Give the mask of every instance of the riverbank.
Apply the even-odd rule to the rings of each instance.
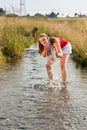
[[[3,47],[3,54],[7,56],[12,58],[17,57],[19,58],[23,56],[24,52],[24,50],[26,47],[30,47],[33,43],[36,43],[37,37],[41,32],[45,32],[46,33],[50,36],[55,35],[53,36],[63,37],[67,39],[71,42],[73,49],[73,60],[78,64],[79,64],[84,67],[87,67],[87,29],[87,18],[59,18],[55,19],[43,18],[31,18],[23,17],[25,18],[15,17],[17,18],[11,17],[13,18],[5,17],[0,17],[0,46]]]

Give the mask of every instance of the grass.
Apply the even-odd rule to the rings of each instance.
[[[59,18],[55,19],[41,18],[22,18],[18,17],[14,18],[0,17],[0,45],[3,49],[3,54],[10,57],[17,57],[19,58],[23,56],[24,48],[29,47],[34,43],[36,42],[37,38],[37,37],[41,32],[45,32],[46,33],[50,36],[52,35],[60,37],[63,37],[67,39],[71,42],[73,49],[73,59],[79,64],[84,67],[87,67],[87,18]]]

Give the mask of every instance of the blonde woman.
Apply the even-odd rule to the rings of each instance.
[[[54,62],[56,59],[56,58],[60,58],[60,64],[62,79],[62,84],[63,88],[66,88],[67,78],[67,70],[66,65],[69,57],[72,52],[72,48],[70,42],[63,38],[55,37],[49,38],[45,33],[41,33],[38,37],[37,41],[38,43],[39,53],[44,57],[48,56],[48,59],[46,64],[46,68],[48,75],[49,78],[52,82],[53,78],[53,75],[51,71],[51,67]]]

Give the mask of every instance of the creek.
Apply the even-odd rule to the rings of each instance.
[[[70,58],[67,66],[68,70],[68,79],[69,81],[67,85],[67,89],[61,91],[58,89],[61,81],[61,76],[59,66],[59,58],[57,61],[53,66],[54,79],[58,80],[59,82],[60,83],[53,88],[49,87],[49,82],[45,67],[45,64],[47,59],[46,58],[42,58],[38,53],[36,49],[26,49],[24,56],[21,60],[7,63],[3,68],[0,68],[0,130],[87,130],[87,70],[79,68],[77,68],[75,63]]]

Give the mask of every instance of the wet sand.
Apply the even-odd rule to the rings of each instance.
[[[57,85],[53,88],[49,88],[48,79],[44,66],[46,59],[44,60],[36,53],[38,52],[31,51],[27,51],[24,57],[21,61],[14,65],[13,64],[9,64],[2,69],[0,69],[1,76],[0,83],[0,130],[87,130],[87,77],[87,71],[85,70],[78,69],[76,68],[74,63],[70,60],[68,65],[69,71],[69,83],[67,84],[67,88],[62,91],[59,90],[59,83],[57,87]],[[42,63],[40,62],[42,59]]]

